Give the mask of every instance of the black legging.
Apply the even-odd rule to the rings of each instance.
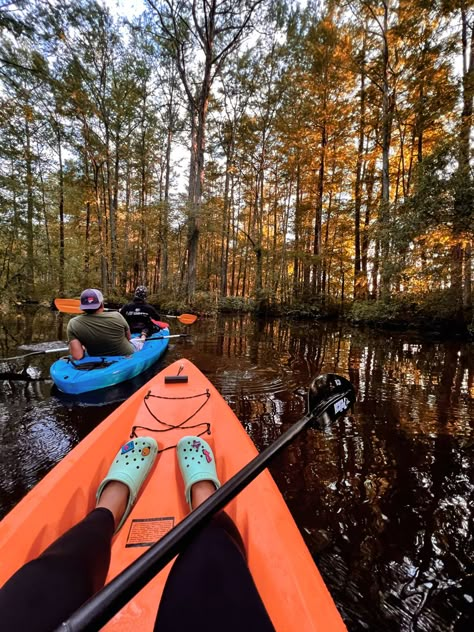
[[[201,531],[178,557],[166,582],[154,627],[161,632],[186,630],[216,632],[224,630],[231,632],[274,631],[273,627],[258,593],[245,560],[243,545],[237,528],[227,514],[221,513],[214,517],[210,524]],[[20,632],[49,632],[57,627],[104,585],[109,565],[114,523],[112,514],[108,509],[98,508],[58,539],[36,559],[27,563],[12,576],[0,591],[0,626],[2,630]]]
[[[175,632],[180,630],[214,632],[265,632],[274,630],[254,583],[245,559],[245,549],[237,528],[227,514],[219,513],[197,536],[179,556],[172,568],[164,589],[155,624],[155,631],[164,632]]]

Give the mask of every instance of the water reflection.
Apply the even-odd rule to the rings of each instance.
[[[201,320],[192,328],[193,338],[170,345],[165,364],[184,356],[197,364],[223,394],[260,450],[305,413],[305,389],[315,374],[333,370],[349,377],[360,393],[356,412],[323,431],[307,431],[273,463],[272,471],[334,597],[350,630],[460,630],[467,626],[473,614],[474,593],[472,515],[474,490],[473,463],[474,363],[470,346],[459,342],[440,343],[396,334],[378,334],[331,323],[290,323],[276,320],[265,322],[244,317]],[[113,393],[95,394],[92,400],[67,400],[51,393],[50,382],[26,384],[4,382],[0,397],[0,473],[2,484],[0,503],[4,513],[76,443],[143,382],[139,380]],[[1,328],[0,348],[4,356],[20,343],[59,339],[56,317],[38,309],[28,326],[25,315]],[[51,358],[35,358],[31,364],[46,377]]]

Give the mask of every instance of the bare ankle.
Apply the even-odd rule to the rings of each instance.
[[[115,525],[118,524],[124,513],[127,505],[129,494],[130,493],[128,488],[125,484],[118,481],[110,481],[104,488],[96,505],[97,508],[101,507],[109,509],[114,517]]]
[[[192,486],[191,493],[192,507],[195,509],[212,495],[216,491],[216,487],[212,481],[207,480],[196,483]]]

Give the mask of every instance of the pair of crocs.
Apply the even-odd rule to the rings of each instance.
[[[158,453],[158,445],[155,439],[151,437],[139,437],[128,442],[121,447],[114,460],[106,476],[99,486],[96,496],[98,502],[106,485],[112,481],[117,481],[126,485],[129,490],[128,502],[124,513],[115,531],[117,533],[126,520],[135,502],[139,492],[151,469]],[[216,471],[214,456],[212,450],[207,442],[199,437],[191,436],[185,436],[177,443],[177,456],[185,487],[185,497],[192,511],[191,494],[191,488],[196,482],[209,480],[213,482],[217,489],[221,486]]]

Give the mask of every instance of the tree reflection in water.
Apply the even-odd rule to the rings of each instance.
[[[272,472],[350,630],[462,630],[472,624],[474,593],[473,545],[474,449],[474,362],[470,345],[454,341],[441,343],[406,334],[374,333],[332,323],[264,321],[243,317],[228,317],[215,320],[200,319],[192,328],[193,340],[171,345],[165,364],[185,356],[198,365],[225,397],[260,450],[305,413],[304,391],[316,374],[333,370],[349,377],[360,392],[355,414],[322,431],[307,431],[273,463]],[[107,394],[107,406],[99,400],[70,402],[50,395],[50,385],[6,385],[0,392],[0,430],[2,434],[0,473],[2,480],[1,508],[3,514],[73,446],[144,381],[139,380],[122,391]],[[0,348],[4,356],[18,344],[51,339],[59,325],[52,315],[38,310],[33,318],[24,316],[1,327]],[[35,363],[47,375],[48,363],[43,358]]]

